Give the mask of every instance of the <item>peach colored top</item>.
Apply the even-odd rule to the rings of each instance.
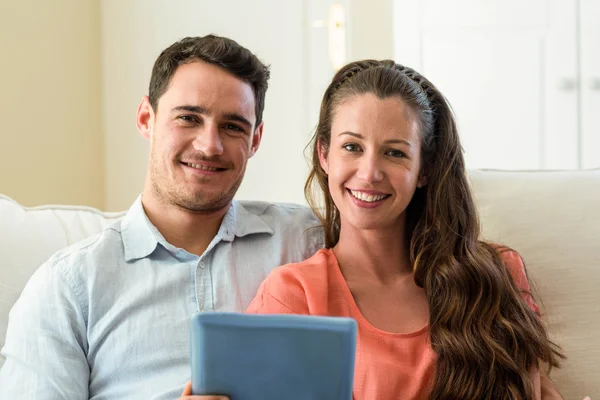
[[[377,329],[366,320],[357,306],[342,274],[333,251],[329,249],[323,249],[305,261],[276,268],[261,285],[256,296],[249,306],[247,312],[252,313],[279,314],[299,314],[350,317],[357,321],[358,331],[353,394],[355,400],[386,399],[426,399],[435,364],[435,355],[429,343],[428,325],[413,333],[391,333]],[[523,297],[532,309],[540,313],[533,300],[521,258],[515,251],[505,248],[499,251],[517,286],[523,291]]]

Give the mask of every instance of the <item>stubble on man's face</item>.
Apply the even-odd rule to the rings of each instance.
[[[213,213],[229,206],[242,182],[248,161],[262,137],[256,132],[255,103],[254,92],[251,86],[217,66],[201,62],[180,65],[171,79],[169,86],[157,105],[157,113],[153,115],[149,163],[150,191],[164,207],[174,207],[198,213]]]
[[[223,188],[222,192],[210,193],[200,188],[196,190],[185,186],[185,182],[178,182],[176,176],[171,171],[179,167],[175,161],[171,160],[163,160],[172,167],[166,168],[160,163],[160,153],[153,147],[150,153],[150,177],[153,192],[159,201],[167,207],[171,206],[186,211],[197,213],[212,213],[217,212],[228,206],[233,199],[243,180],[245,174],[246,164],[242,165],[238,176],[228,188]],[[210,185],[209,179],[199,179],[198,185]]]

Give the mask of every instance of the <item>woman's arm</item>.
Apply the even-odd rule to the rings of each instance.
[[[523,261],[521,257],[516,251],[509,249],[500,249],[500,254],[514,281],[521,291],[521,295],[531,309],[539,316],[541,313],[531,294],[531,289],[525,269]],[[536,399],[547,400],[564,400],[556,387],[547,375],[543,373],[537,368],[533,368],[531,372],[534,385]]]

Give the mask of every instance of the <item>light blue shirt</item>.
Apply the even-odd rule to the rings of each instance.
[[[234,201],[225,216],[217,234],[203,255],[199,257],[169,244],[147,218],[139,197],[124,217],[98,235],[58,252],[35,272],[11,311],[3,354],[7,358],[0,372],[0,399],[177,399],[190,378],[189,335],[191,315],[200,311],[244,311],[267,274],[276,266],[306,259],[323,246],[322,230],[315,228],[319,223],[309,209],[297,205]]]

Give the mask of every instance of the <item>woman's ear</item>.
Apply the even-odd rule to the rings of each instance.
[[[428,181],[427,176],[426,176],[424,171],[422,171],[419,176],[418,182],[417,183],[417,187],[420,188],[426,186]]]
[[[321,141],[319,140],[317,144],[318,153],[320,165],[327,175],[329,174],[328,157],[328,150],[323,146]]]

